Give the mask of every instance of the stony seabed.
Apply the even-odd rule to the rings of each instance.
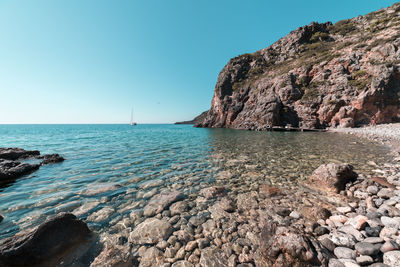
[[[239,131],[241,140],[251,140],[243,143],[233,141],[234,146],[227,145],[228,140],[224,138],[215,143],[221,150],[212,154],[214,173],[212,181],[198,178],[186,173],[184,177],[171,175],[168,181],[152,180],[146,181],[133,188],[124,188],[124,184],[104,183],[90,184],[78,191],[77,195],[91,196],[85,201],[74,199],[58,205],[50,201],[47,205],[55,211],[31,220],[37,222],[37,227],[31,224],[21,224],[20,231],[8,232],[0,242],[0,266],[52,266],[56,265],[93,266],[369,266],[398,266],[400,258],[399,253],[400,202],[398,186],[400,186],[399,157],[389,162],[387,157],[378,156],[389,152],[386,148],[349,136],[345,138],[342,134],[319,133],[264,133]],[[277,157],[290,162],[298,162],[298,173],[292,169],[293,164],[282,165],[290,171],[277,170],[278,164],[268,168],[262,162],[271,164],[273,158],[266,160],[267,153],[259,155],[238,152],[250,152],[251,143],[257,140],[257,150],[266,134],[270,139],[279,136],[287,140],[294,136],[311,140],[316,137],[318,143],[328,135],[348,150],[354,148],[370,151],[360,153],[364,164],[347,165],[322,153],[323,162],[333,161],[333,163],[310,167],[301,177],[297,177],[311,161],[301,164],[299,158],[307,159],[300,146],[295,149],[301,155],[297,158],[281,145],[283,156]],[[7,216],[12,214],[12,209],[8,212],[2,212],[5,218],[0,226],[12,228]],[[215,135],[231,132],[230,143],[238,131],[222,130],[213,130]],[[318,154],[318,146],[314,146],[314,153]],[[35,178],[28,175],[25,181]],[[58,167],[56,163],[47,168]],[[332,148],[323,143],[325,149]],[[43,165],[38,172],[45,170]],[[126,201],[115,201],[122,198]]]

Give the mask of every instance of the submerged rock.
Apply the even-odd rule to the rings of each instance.
[[[136,244],[155,244],[160,241],[165,240],[171,235],[172,231],[172,227],[170,223],[166,221],[161,220],[154,218],[149,218],[143,222],[136,226],[136,227],[131,233],[129,237],[129,242]]]
[[[202,250],[200,260],[200,265],[203,267],[227,267],[228,265],[228,258],[221,249],[208,247]]]
[[[172,192],[164,192],[154,196],[145,207],[144,210],[144,216],[150,217],[162,212],[163,210],[167,208],[173,203],[177,201],[181,200],[185,198],[185,196],[183,193],[176,191]]]
[[[0,266],[56,266],[62,262],[65,264],[71,263],[77,256],[86,250],[93,239],[94,235],[85,223],[72,214],[68,213],[63,213],[43,223],[35,229],[20,233],[14,236],[1,241],[0,244]]]
[[[347,183],[355,181],[358,175],[353,170],[353,166],[346,164],[341,164],[332,163],[328,164],[324,164],[317,168],[312,174],[309,179],[310,185],[321,190],[331,192],[337,193],[345,189],[345,186]]]

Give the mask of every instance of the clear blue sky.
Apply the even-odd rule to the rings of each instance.
[[[132,0],[120,1],[50,0],[0,1],[0,123],[127,123],[130,119],[130,111],[133,106],[135,119],[138,123],[166,123],[190,119],[209,108],[218,74],[230,58],[246,52],[253,52],[269,45],[296,28],[314,21],[323,22],[349,18],[391,5],[396,1],[380,0],[340,0],[330,1],[312,0],[302,1],[294,0],[266,1],[221,0],[137,1]]]

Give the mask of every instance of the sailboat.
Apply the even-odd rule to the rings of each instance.
[[[135,122],[133,122],[133,109],[132,107],[131,116],[130,124],[131,126],[135,126],[138,124]]]

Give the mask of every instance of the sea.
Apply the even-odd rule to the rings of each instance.
[[[255,190],[262,184],[268,184],[293,190],[299,188],[315,169],[322,164],[331,162],[340,163],[345,162],[353,165],[356,172],[360,174],[371,172],[375,167],[371,162],[382,165],[388,158],[388,148],[379,144],[350,135],[334,133],[298,132],[262,132],[227,129],[215,129],[195,128],[191,125],[153,124],[140,124],[136,126],[124,125],[0,125],[0,147],[19,147],[28,150],[38,150],[43,154],[58,153],[66,159],[64,162],[43,166],[37,171],[5,184],[0,184],[0,212],[4,217],[4,221],[0,223],[0,240],[28,228],[36,226],[48,218],[63,212],[72,212],[88,223],[89,227],[99,233],[110,231],[120,221],[129,216],[133,209],[143,209],[151,197],[165,190],[175,190],[183,192],[189,196],[195,196],[203,188],[213,185],[223,185],[229,190],[236,190],[240,192]],[[93,215],[108,206],[112,211],[100,218]]]

